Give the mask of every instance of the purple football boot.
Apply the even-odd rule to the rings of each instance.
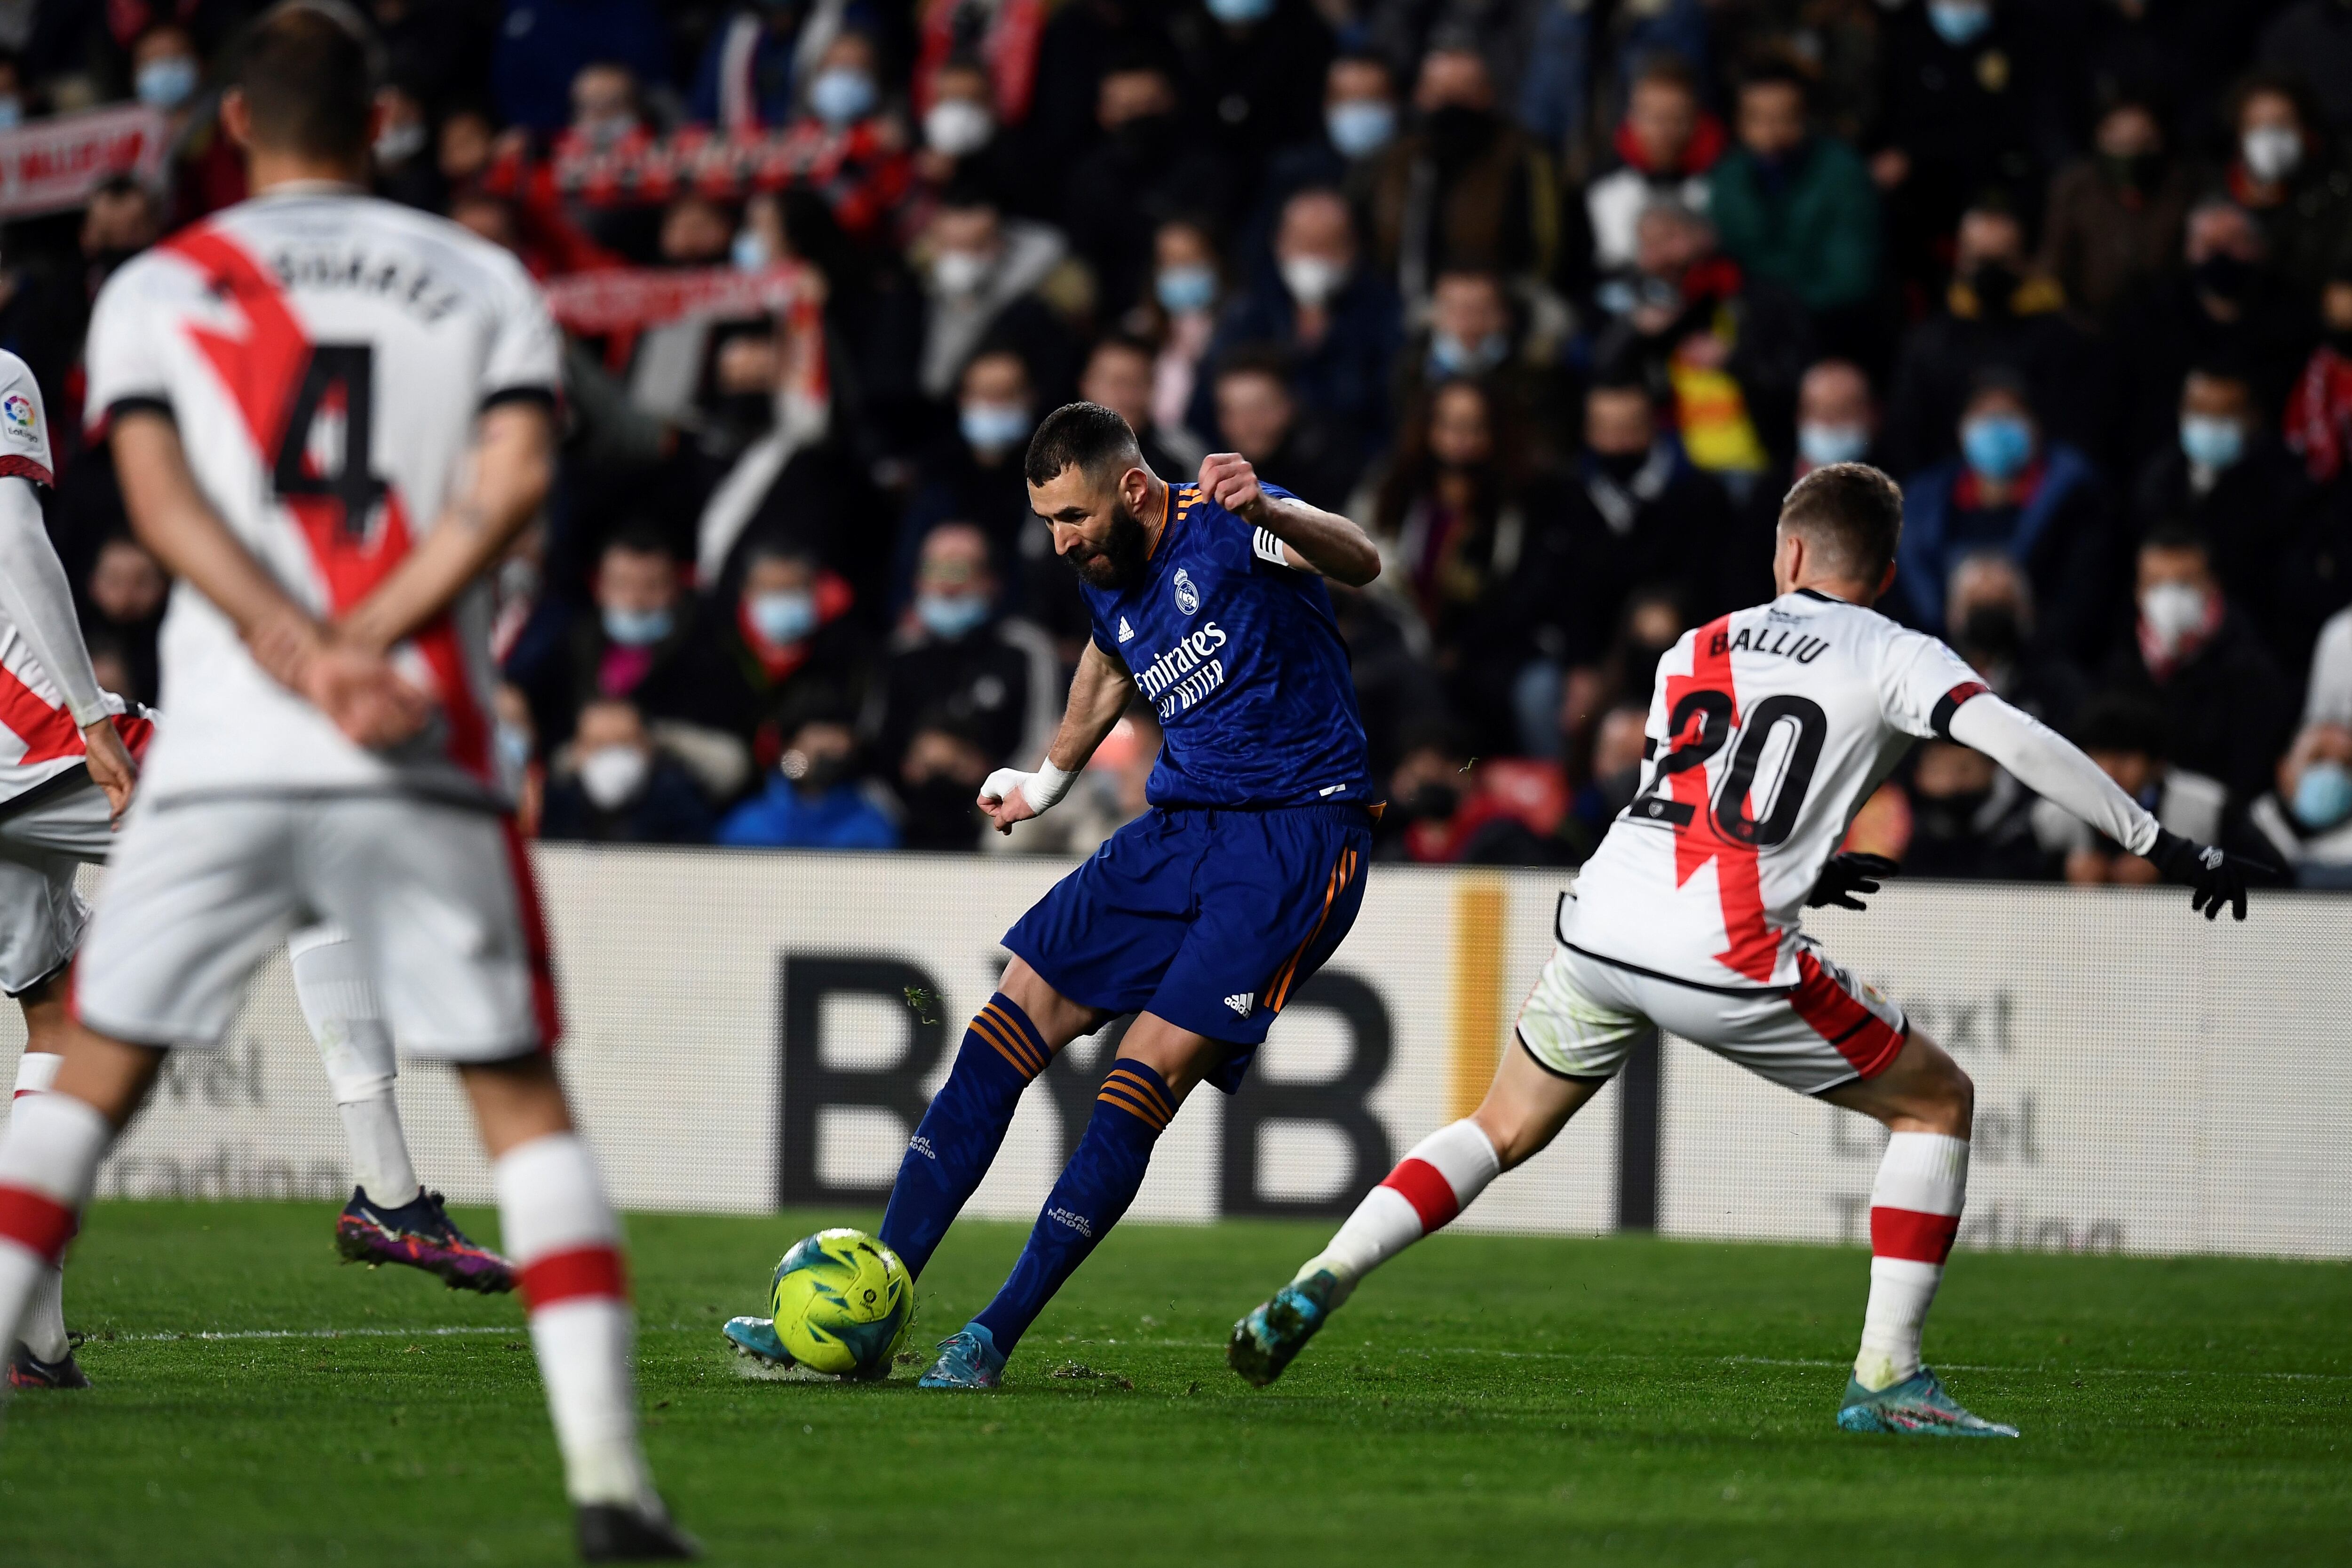
[[[516,1283],[513,1264],[469,1239],[446,1215],[442,1194],[427,1190],[407,1204],[397,1207],[379,1206],[357,1187],[338,1217],[335,1230],[337,1250],[345,1261],[364,1263],[373,1268],[390,1263],[412,1267],[439,1277],[449,1288],[489,1294],[510,1291]]]

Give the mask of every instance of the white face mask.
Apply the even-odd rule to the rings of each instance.
[[[2164,582],[2150,586],[2140,597],[2140,612],[2161,648],[2168,654],[2177,651],[2189,636],[2204,626],[2210,609],[2209,591],[2188,583]]]
[[[923,132],[927,147],[943,156],[960,158],[980,150],[992,140],[995,128],[992,115],[983,104],[971,100],[942,100],[932,106],[924,118]]]
[[[404,163],[423,150],[427,141],[427,128],[421,120],[387,125],[373,142],[374,159],[381,167]]]
[[[640,747],[609,744],[596,749],[581,757],[577,773],[583,792],[597,809],[611,812],[626,804],[641,792],[650,773],[650,755]]]
[[[2294,129],[2284,126],[2265,126],[2250,130],[2242,136],[2241,151],[2249,171],[2258,179],[2269,184],[2285,178],[2298,167],[2303,153],[2302,136]]]
[[[979,251],[944,250],[934,256],[929,275],[940,292],[951,297],[967,298],[977,292],[992,268],[994,258]]]
[[[1347,280],[1349,270],[1339,263],[1323,257],[1295,257],[1280,261],[1280,274],[1286,289],[1302,307],[1318,308],[1339,292]]]

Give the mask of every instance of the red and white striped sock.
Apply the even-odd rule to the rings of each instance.
[[[1874,1184],[1871,1213],[1872,1282],[1854,1377],[1866,1390],[1882,1390],[1918,1373],[1923,1321],[1938,1287],[1964,1204],[1969,1145],[1967,1140],[1937,1133],[1892,1132]]]
[[[633,1376],[633,1322],[617,1224],[592,1155],[578,1135],[567,1131],[538,1138],[509,1151],[492,1167],[506,1249],[517,1261],[531,1334],[565,1470],[567,1493],[574,1503],[658,1508],[637,1438]]]
[[[61,1362],[70,1350],[62,1311],[62,1269],[52,1267],[37,1287],[17,1327],[17,1337],[36,1357],[45,1362]],[[12,1103],[49,1089],[64,1059],[58,1054],[26,1050],[20,1058]]]
[[[0,1347],[12,1343],[30,1317],[29,1308],[55,1278],[94,1183],[97,1168],[115,1132],[101,1113],[83,1100],[54,1092],[36,1092],[14,1102],[6,1132],[0,1136]]]
[[[1319,1270],[1329,1270],[1340,1282],[1339,1299],[1344,1300],[1364,1275],[1422,1237],[1447,1224],[1500,1173],[1500,1160],[1490,1140],[1474,1120],[1465,1118],[1438,1130],[1421,1142],[1356,1208],[1324,1250],[1301,1268],[1295,1279],[1302,1281]]]

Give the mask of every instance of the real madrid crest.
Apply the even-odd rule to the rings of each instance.
[[[1175,604],[1181,612],[1189,616],[1197,612],[1201,603],[1199,591],[1185,569],[1179,568],[1172,576],[1172,591]]]

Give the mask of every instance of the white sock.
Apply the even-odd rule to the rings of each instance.
[[[64,1359],[70,1348],[62,1311],[62,1269],[51,1267],[45,1279],[38,1283],[18,1325],[17,1337],[38,1360],[54,1363]],[[20,1057],[12,1101],[49,1089],[63,1061],[61,1055],[27,1050]]]
[[[1877,1391],[1908,1379],[1920,1371],[1922,1329],[1955,1237],[1964,1202],[1969,1146],[1967,1140],[1935,1133],[1895,1132],[1890,1136],[1873,1189],[1871,1289],[1853,1376],[1866,1389]]]
[[[113,1139],[113,1130],[96,1108],[68,1095],[41,1091],[14,1102],[9,1125],[0,1139],[0,1346],[13,1342],[30,1318],[28,1308],[55,1278],[93,1185],[98,1164]]]
[[[344,1125],[357,1184],[380,1207],[397,1207],[415,1200],[423,1192],[410,1156],[393,1089],[397,1070],[393,1042],[374,989],[353,943],[338,927],[319,926],[298,932],[289,942],[289,955],[299,1005],[320,1052],[332,1096]]]
[[[510,1151],[493,1166],[505,1250],[518,1264],[531,1333],[565,1469],[567,1494],[575,1504],[601,1503],[658,1508],[637,1438],[633,1377],[633,1325],[616,1221],[589,1149],[574,1133],[541,1137]]]
[[[1340,1283],[1337,1300],[1344,1300],[1364,1275],[1408,1246],[1449,1222],[1500,1173],[1500,1160],[1491,1142],[1474,1119],[1465,1119],[1443,1127],[1422,1141],[1359,1205],[1321,1253],[1303,1266],[1295,1279],[1303,1280],[1319,1270],[1329,1270]]]

